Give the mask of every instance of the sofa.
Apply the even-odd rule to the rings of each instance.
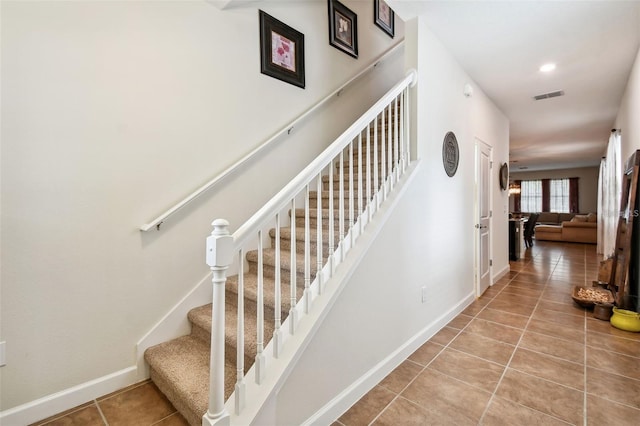
[[[541,212],[538,220],[538,224],[535,228],[535,239],[542,241],[554,241],[584,243],[597,243],[597,216],[595,213],[583,214],[559,213]]]

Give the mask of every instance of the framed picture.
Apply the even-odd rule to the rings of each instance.
[[[329,41],[331,45],[344,52],[356,58],[358,57],[357,28],[357,15],[341,3],[336,0],[328,0],[329,22]]]
[[[395,29],[395,15],[394,11],[390,8],[384,0],[374,0],[374,23],[379,27],[392,38],[394,37]]]
[[[260,45],[261,73],[265,74],[302,88],[305,88],[304,51],[304,35],[298,31],[269,15],[263,11],[259,9],[260,35]]]

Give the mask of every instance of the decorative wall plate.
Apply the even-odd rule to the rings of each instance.
[[[506,190],[508,187],[508,180],[509,176],[508,165],[507,163],[503,163],[499,171],[499,180],[500,186],[502,190]]]
[[[459,149],[458,145],[457,140],[453,132],[447,132],[444,138],[442,152],[443,165],[446,173],[449,177],[453,177],[457,171],[459,160]]]

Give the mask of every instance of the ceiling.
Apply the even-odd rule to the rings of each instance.
[[[442,42],[471,77],[496,104],[510,120],[510,167],[512,171],[552,169],[598,165],[603,154],[622,99],[630,71],[640,46],[640,1],[423,1],[389,0],[404,20],[411,15],[424,15],[430,29]],[[533,96],[560,90],[564,91],[564,96],[535,101]],[[557,64],[556,70],[549,73],[539,72],[539,66],[550,62]]]

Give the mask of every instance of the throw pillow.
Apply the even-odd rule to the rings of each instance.
[[[590,222],[597,222],[597,214],[595,213],[589,213],[587,216],[587,221]]]
[[[586,215],[575,215],[571,220],[571,222],[587,222],[588,220],[588,216]]]

